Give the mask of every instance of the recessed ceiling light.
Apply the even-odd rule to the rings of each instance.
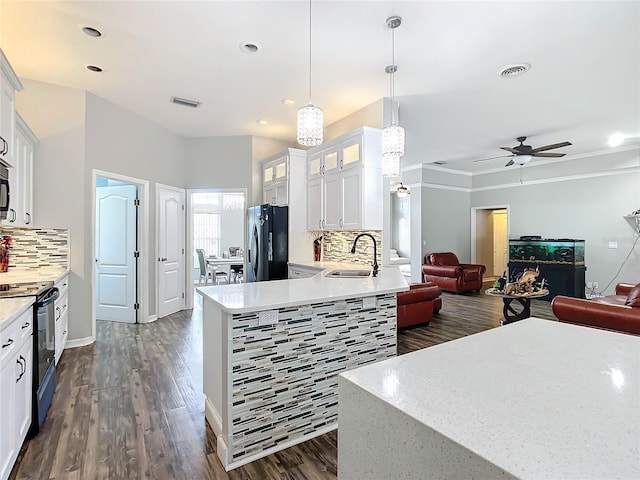
[[[86,26],[82,28],[82,32],[89,36],[94,37],[98,37],[102,36],[102,33],[98,30],[92,27],[90,27]]]
[[[520,63],[506,66],[497,72],[500,77],[507,78],[523,74],[531,68],[531,65],[527,63]]]
[[[255,121],[257,122],[257,123],[261,125],[267,125],[268,123],[269,122],[263,119],[259,119]]]
[[[239,47],[244,53],[251,54],[257,53],[260,49],[261,47],[258,43],[254,42],[242,42]]]
[[[281,100],[282,103],[287,106],[291,106],[295,105],[295,101],[291,99],[286,98]]]
[[[91,71],[94,72],[102,72],[103,70],[102,68],[94,65],[87,65],[86,68]]]
[[[616,147],[621,145],[624,143],[625,137],[626,136],[621,133],[617,132],[609,136],[608,145],[611,147]]]

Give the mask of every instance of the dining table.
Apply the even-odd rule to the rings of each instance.
[[[215,272],[222,266],[239,266],[243,267],[244,263],[244,257],[237,256],[224,258],[225,257],[218,257],[210,256],[206,258],[207,266],[213,270],[213,274],[215,277]],[[236,278],[238,274],[238,270],[236,268],[234,272],[229,271],[228,283],[234,283]],[[231,278],[231,273],[234,273],[234,278]]]

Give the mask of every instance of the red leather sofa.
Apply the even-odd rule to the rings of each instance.
[[[432,253],[424,257],[426,258],[422,268],[424,282],[431,282],[439,286],[444,291],[455,293],[461,293],[475,290],[479,291],[482,287],[483,276],[486,270],[485,265],[475,264],[460,264],[457,257],[453,252],[445,252],[443,253]]]
[[[402,328],[424,323],[428,325],[434,313],[438,313],[442,306],[441,291],[440,287],[431,283],[418,283],[414,284],[410,284],[410,290],[397,293],[397,327]]]
[[[551,305],[553,313],[559,321],[563,322],[632,334],[640,336],[640,284],[635,285],[620,283],[615,287],[615,294],[588,300],[557,295],[552,301]]]

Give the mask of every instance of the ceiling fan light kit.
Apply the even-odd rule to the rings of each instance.
[[[565,156],[565,153],[549,153],[548,150],[565,147],[572,145],[570,142],[564,142],[533,148],[529,145],[525,145],[524,142],[528,137],[522,136],[515,139],[521,144],[514,147],[501,147],[499,148],[511,153],[511,155],[496,156],[477,160],[473,162],[481,162],[498,158],[511,157],[510,161],[504,166],[508,167],[514,164],[523,165],[528,164],[534,157],[557,158]]]
[[[304,146],[316,146],[323,143],[323,112],[321,108],[313,105],[311,100],[312,86],[311,82],[312,76],[312,42],[311,29],[312,25],[311,6],[311,0],[309,0],[309,104],[298,109],[297,116],[297,143]]]
[[[394,76],[397,69],[395,62],[395,29],[401,25],[402,20],[400,16],[392,16],[387,18],[386,23],[387,27],[391,29],[392,37],[392,64],[387,66],[384,71],[390,75],[391,120],[391,124],[383,128],[382,135],[382,175],[386,177],[395,177],[400,175],[400,158],[405,154],[405,129],[397,124],[397,111],[394,117],[395,103],[395,93]]]

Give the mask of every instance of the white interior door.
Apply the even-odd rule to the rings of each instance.
[[[96,319],[132,323],[136,323],[136,311],[134,307],[136,298],[136,261],[135,257],[136,241],[136,210],[135,201],[138,188],[134,185],[122,185],[96,188]]]
[[[493,253],[494,255],[493,262],[494,267],[493,276],[502,276],[507,267],[508,255],[507,210],[498,210],[493,212]]]
[[[184,206],[185,195],[184,191],[167,187],[157,186],[157,196],[158,226],[157,238],[158,250],[158,319],[184,309],[185,270],[184,265],[184,219],[185,215]]]

